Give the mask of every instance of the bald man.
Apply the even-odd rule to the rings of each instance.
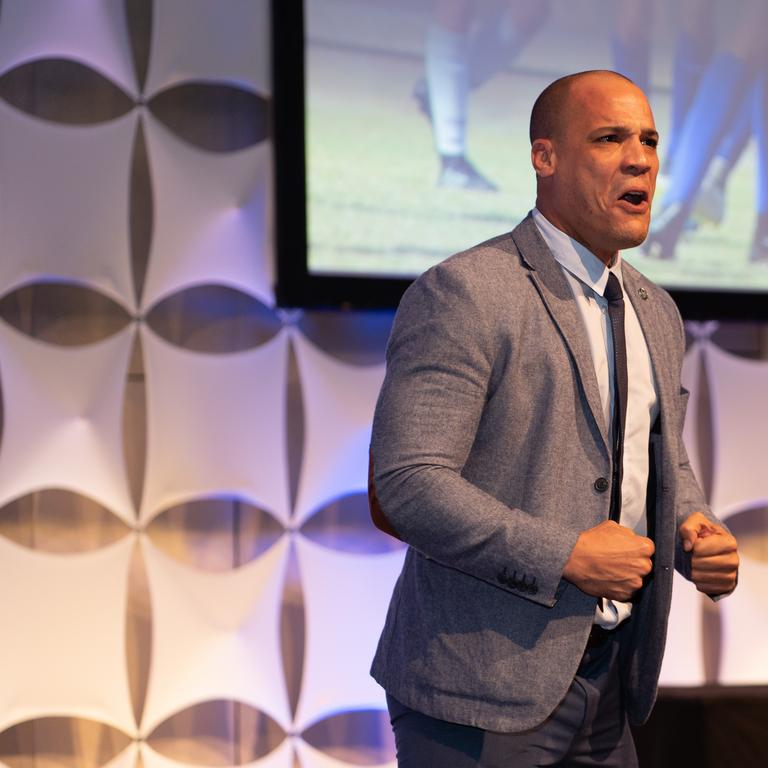
[[[653,706],[665,639],[675,566],[702,592],[717,598],[734,590],[739,560],[734,539],[710,512],[690,467],[681,438],[687,395],[680,384],[685,332],[672,298],[621,259],[620,250],[640,244],[646,238],[658,167],[656,127],[646,97],[632,82],[612,72],[592,70],[551,83],[535,103],[531,118],[531,159],[537,179],[536,207],[515,230],[450,258],[421,276],[402,297],[388,347],[387,372],[373,422],[371,489],[373,519],[409,545],[371,671],[386,690],[401,768],[463,768],[467,766],[632,766],[638,764],[628,724],[645,722]]]

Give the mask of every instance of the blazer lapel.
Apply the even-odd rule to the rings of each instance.
[[[672,401],[672,397],[679,392],[679,382],[675,384],[672,361],[668,358],[669,340],[669,329],[663,320],[664,315],[655,304],[653,285],[645,282],[643,277],[626,262],[622,266],[622,275],[626,295],[632,303],[647,344],[655,378],[662,412]]]
[[[603,440],[606,455],[610,455],[611,450],[601,404],[599,389],[591,352],[581,317],[571,290],[561,268],[542,238],[530,214],[512,231],[512,237],[523,259],[531,269],[530,276],[563,338],[575,364],[585,400]]]

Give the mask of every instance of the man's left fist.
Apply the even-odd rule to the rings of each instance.
[[[696,512],[689,516],[680,526],[678,530],[681,537],[684,551],[691,553],[691,579],[699,591],[710,596],[715,596],[730,593],[736,586],[738,574],[739,558],[736,540],[728,531],[705,517],[702,513]]]

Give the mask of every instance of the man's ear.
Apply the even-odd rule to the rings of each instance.
[[[537,177],[543,178],[550,176],[554,173],[555,165],[555,155],[553,143],[550,139],[537,139],[532,143],[531,154],[532,164],[536,173]]]

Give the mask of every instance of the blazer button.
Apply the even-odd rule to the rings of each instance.
[[[608,490],[609,486],[608,480],[604,477],[599,477],[595,480],[593,485],[596,491],[603,493]]]

